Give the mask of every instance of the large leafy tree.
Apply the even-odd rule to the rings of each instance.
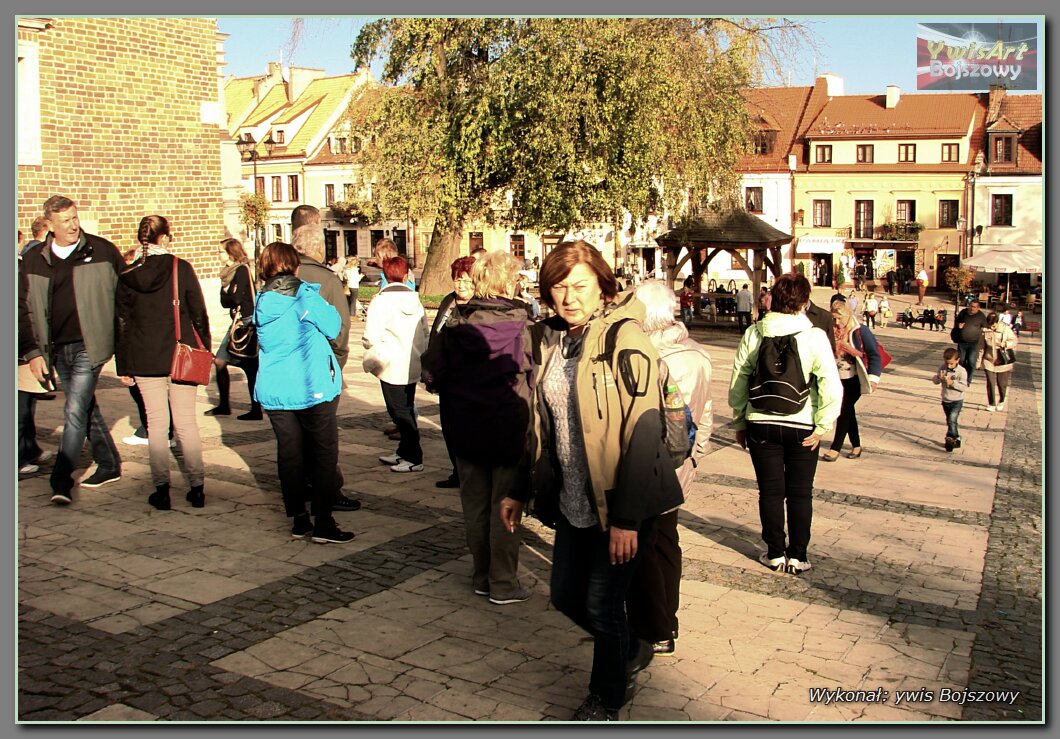
[[[775,46],[802,35],[802,28],[787,22],[679,18],[387,18],[365,25],[351,51],[357,65],[383,59],[382,86],[369,106],[362,97],[351,109],[350,124],[375,140],[361,158],[383,213],[433,220],[434,228],[421,285],[426,294],[448,290],[448,264],[457,256],[464,225],[476,218],[524,229],[563,231],[597,222],[619,223],[623,210],[639,216],[660,205],[678,213],[692,203],[737,202],[736,160],[749,148],[751,128],[740,92],[758,81]]]

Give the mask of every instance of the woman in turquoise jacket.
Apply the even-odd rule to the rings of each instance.
[[[254,317],[259,343],[259,372],[253,398],[267,411],[277,439],[277,463],[286,515],[294,519],[292,534],[295,538],[311,537],[317,543],[348,542],[354,538],[353,533],[339,530],[331,514],[331,491],[335,490],[338,448],[336,411],[342,382],[341,369],[328,341],[340,332],[341,321],[337,310],[319,295],[319,285],[302,281],[295,276],[299,263],[299,255],[291,246],[274,241],[266,247],[259,259],[259,275],[265,281],[256,303]],[[305,508],[307,476],[312,478],[311,503],[313,522]],[[313,470],[304,470],[303,445],[313,450]]]

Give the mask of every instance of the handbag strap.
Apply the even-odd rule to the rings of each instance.
[[[173,288],[173,303],[174,319],[176,342],[180,344],[181,332],[179,317],[179,305],[180,307],[178,280],[178,260],[176,256],[173,256],[173,272],[172,276]],[[204,346],[193,323],[192,328],[198,349],[203,349]]]

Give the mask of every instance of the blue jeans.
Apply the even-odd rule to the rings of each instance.
[[[18,391],[18,467],[33,463],[43,453],[36,440],[35,411],[37,399],[34,393]]]
[[[959,364],[966,369],[968,384],[971,385],[973,372],[975,367],[979,349],[978,342],[959,342],[957,345],[959,360]]]
[[[87,436],[89,441],[93,460],[102,473],[121,473],[120,456],[97,404],[94,394],[102,366],[92,368],[83,342],[74,342],[55,347],[55,368],[60,378],[65,398],[64,411],[64,426],[57,458],[51,476],[51,486],[54,491],[68,493],[73,487],[72,472],[76,467]]]
[[[802,446],[802,441],[811,434],[812,430],[769,424],[749,422],[747,426],[747,444],[759,487],[759,509],[762,528],[762,539],[767,544],[769,558],[784,556],[806,562],[812,517],[812,490],[818,458],[818,449]],[[785,546],[785,511],[787,515],[788,538]]]
[[[947,435],[955,440],[960,438],[958,423],[958,419],[963,406],[963,399],[955,401],[942,401],[942,406],[946,416],[947,426]]]
[[[694,313],[692,307],[681,307],[681,319],[686,327],[690,327],[692,322]]]
[[[589,691],[598,697],[607,710],[619,710],[625,702],[626,670],[632,637],[625,607],[626,596],[640,554],[625,564],[611,565],[609,551],[610,531],[600,531],[596,525],[585,529],[575,528],[560,514],[557,523],[550,588],[550,596],[554,607],[594,637],[594,652]],[[646,545],[646,529],[650,533],[650,526],[642,525],[638,540],[638,551]]]

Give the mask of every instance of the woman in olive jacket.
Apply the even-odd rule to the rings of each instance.
[[[551,594],[553,605],[594,637],[594,656],[588,696],[573,716],[575,720],[614,720],[627,698],[631,677],[651,659],[651,645],[631,635],[624,603],[639,551],[657,516],[683,502],[680,485],[664,445],[658,353],[640,327],[645,308],[629,294],[616,306],[617,281],[597,249],[585,241],[561,243],[546,257],[541,270],[542,299],[557,315],[532,327],[538,381],[535,386],[531,440],[531,481],[537,517],[556,528]],[[502,515],[516,521],[522,506],[511,498],[501,502]]]

